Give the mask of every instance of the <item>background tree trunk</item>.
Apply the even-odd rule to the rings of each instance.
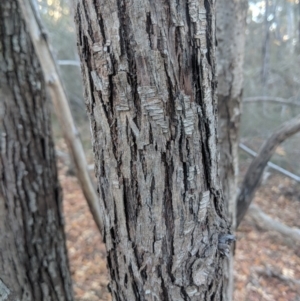
[[[41,23],[37,10],[33,8],[38,4],[33,0],[19,0],[22,11],[35,51],[40,63],[46,82],[48,90],[52,100],[57,118],[71,157],[75,166],[75,170],[77,178],[95,221],[99,229],[101,228],[101,223],[98,204],[98,196],[88,172],[88,166],[82,144],[80,139],[79,134],[74,122],[66,94],[53,56],[50,49],[47,39],[45,37],[45,32]]]
[[[298,115],[294,118],[284,123],[270,135],[268,139],[264,143],[261,148],[256,158],[254,158],[249,167],[241,185],[237,199],[237,228],[245,215],[253,199],[256,191],[260,184],[263,172],[273,154],[278,146],[284,141],[291,136],[300,131],[300,115]]]
[[[107,249],[108,266],[110,271],[113,300],[223,300],[223,254],[228,251],[227,239],[228,225],[224,213],[224,201],[219,188],[216,139],[215,13],[214,1],[159,0],[145,1],[102,0],[95,2],[78,0],[75,7],[79,49],[85,86],[86,105],[90,119],[101,209],[104,223],[102,233]]]
[[[247,1],[244,0],[240,1],[230,0],[232,1],[219,1],[217,7],[217,31],[218,51],[217,55],[218,65],[218,102],[219,124],[220,171],[220,176],[231,223],[235,228],[236,197],[237,193],[238,159],[238,149],[241,107],[243,80],[243,70],[246,20],[247,8]]]
[[[218,83],[218,103],[219,125],[220,172],[220,176],[229,218],[233,229],[236,227],[236,202],[238,171],[238,151],[239,135],[243,81],[243,70],[246,20],[247,10],[248,5],[246,0],[231,0],[229,1],[217,1],[217,37],[218,45],[217,49]],[[227,287],[228,289],[224,296],[224,300],[232,301],[233,285],[233,256],[229,256],[225,263],[225,278],[228,283]]]
[[[270,5],[269,0],[265,0],[265,11],[264,20],[265,30],[265,34],[262,47],[262,65],[261,76],[264,93],[265,94],[266,94],[269,69],[270,57],[270,23],[268,19],[271,9]]]
[[[53,143],[51,138],[50,119],[46,101],[45,85],[40,67],[22,17],[17,0],[5,0],[0,2],[0,83],[1,117],[0,130],[1,134],[0,155],[0,247],[1,251],[0,260],[0,300],[35,300],[73,300],[71,281],[66,251],[61,202],[61,191],[58,183]]]

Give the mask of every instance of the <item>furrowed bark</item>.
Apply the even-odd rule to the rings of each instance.
[[[86,199],[98,229],[100,230],[102,226],[100,216],[97,195],[93,184],[88,172],[86,159],[83,147],[80,139],[79,134],[74,122],[66,94],[63,87],[58,71],[47,40],[38,16],[34,8],[33,1],[35,0],[19,0],[20,6],[25,19],[30,36],[41,65],[44,76],[46,80],[48,90],[50,94],[61,129],[71,157],[75,166],[76,175],[83,193]]]
[[[106,244],[113,300],[223,300],[223,256],[218,248],[218,241],[221,233],[228,233],[228,224],[223,211],[224,203],[218,183],[218,172],[216,138],[216,98],[214,1],[158,0],[141,2],[137,0],[85,1],[77,0],[75,9],[81,66],[85,87],[85,96],[91,127],[102,218],[104,222],[103,237]]]
[[[237,227],[239,225],[245,215],[259,185],[264,169],[277,147],[279,145],[285,140],[296,133],[300,131],[300,114],[291,120],[286,122],[273,133],[265,142],[261,148],[258,155],[252,162],[247,171],[240,189],[237,199]]]
[[[58,183],[53,143],[51,137],[50,119],[46,101],[45,84],[39,63],[29,36],[17,0],[2,0],[0,4],[0,96],[1,102],[0,131],[1,135],[0,152],[0,288],[0,299],[5,301],[16,300],[28,301],[45,300],[55,300],[60,301],[73,300],[71,280],[69,270],[63,225],[61,189]]]
[[[246,0],[231,0],[227,1],[217,1],[217,37],[218,45],[217,49],[218,85],[219,146],[220,154],[220,177],[226,203],[226,208],[233,230],[235,229],[236,223],[236,201],[238,168],[238,146],[240,123],[241,107],[243,83],[243,72],[246,18],[248,5]],[[233,249],[232,254],[226,259],[224,267],[227,285],[227,291],[224,292],[224,300],[232,301],[233,285]]]

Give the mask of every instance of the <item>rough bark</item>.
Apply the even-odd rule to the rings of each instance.
[[[214,1],[159,0],[143,1],[133,0],[87,1],[77,0],[75,9],[80,57],[85,89],[85,99],[90,120],[101,209],[104,225],[102,233],[106,244],[108,264],[111,280],[110,284],[113,300],[223,300],[223,253],[227,251],[226,238],[222,233],[228,233],[228,224],[223,212],[224,202],[219,188],[216,139],[215,17]]]
[[[17,0],[2,0],[0,4],[0,83],[1,115],[0,130],[1,134],[0,157],[0,299],[6,301],[73,300],[71,281],[68,265],[61,204],[61,190],[58,183],[53,143],[51,138],[50,119],[46,100],[45,85],[40,67],[18,5]]]
[[[236,222],[235,218],[236,214],[236,201],[238,168],[238,145],[240,124],[241,106],[243,82],[243,71],[246,17],[247,11],[247,0],[231,0],[229,1],[217,1],[217,32],[218,50],[217,54],[218,80],[218,99],[219,133],[220,167],[220,176],[226,204],[226,208],[233,229],[235,229]],[[232,300],[233,284],[233,249],[232,253],[225,262],[225,272],[227,285],[227,291],[223,299],[230,301]]]
[[[300,114],[298,116],[289,121],[286,122],[273,133],[265,142],[261,148],[258,155],[252,162],[248,169],[241,186],[239,192],[237,199],[237,228],[246,213],[249,206],[260,183],[261,177],[266,166],[271,157],[279,144],[294,134],[300,131]]]
[[[101,222],[99,210],[97,194],[88,172],[86,159],[83,147],[76,127],[72,115],[66,94],[63,87],[59,74],[41,23],[37,12],[34,8],[33,0],[19,0],[23,15],[37,55],[41,64],[44,76],[46,80],[47,87],[52,100],[59,123],[71,157],[75,166],[76,175],[84,195],[86,199],[94,219],[99,229],[101,228]]]

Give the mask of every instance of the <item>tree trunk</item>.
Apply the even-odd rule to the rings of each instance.
[[[220,171],[220,176],[225,199],[228,202],[226,207],[228,208],[230,221],[235,229],[236,196],[237,192],[238,160],[238,149],[241,109],[241,105],[243,84],[243,70],[246,20],[247,8],[247,1],[243,0],[240,1],[233,0],[229,1],[219,1],[217,7],[217,24],[218,54],[217,58],[218,66],[218,102],[219,124]]]
[[[270,31],[269,26],[270,28],[270,23],[268,19],[270,12],[270,5],[269,0],[265,0],[265,7],[264,26],[265,34],[262,47],[262,64],[261,77],[264,94],[266,94],[267,90],[267,87],[266,87],[268,79],[269,72],[270,54]]]
[[[0,5],[0,78],[1,120],[0,127],[1,137],[0,152],[0,265],[0,299],[5,301],[12,300],[32,301],[45,300],[73,300],[71,281],[66,250],[61,203],[61,191],[58,183],[53,144],[51,137],[50,119],[46,101],[45,85],[40,67],[22,17],[17,0],[1,0]]]
[[[77,129],[74,122],[66,94],[63,87],[56,65],[55,61],[53,57],[40,20],[38,13],[33,7],[37,5],[34,0],[18,0],[22,9],[22,12],[36,53],[41,65],[51,99],[54,105],[55,111],[60,127],[74,164],[77,178],[97,226],[100,230],[101,224],[98,202],[98,197],[90,176],[89,176],[85,154]]]
[[[300,50],[300,0],[298,3],[298,50]]]
[[[240,122],[243,81],[243,70],[246,20],[247,10],[248,5],[246,0],[232,0],[228,1],[217,1],[217,32],[218,50],[217,54],[218,78],[218,103],[219,125],[220,172],[220,176],[230,222],[234,231],[236,224],[236,201],[238,173],[238,149]],[[225,262],[225,278],[228,283],[226,295],[224,295],[224,300],[232,301],[233,285],[233,249],[232,253]]]
[[[224,201],[219,187],[216,138],[215,12],[214,1],[159,0],[143,1],[134,0],[88,1],[77,0],[75,8],[79,48],[87,108],[90,119],[102,217],[104,224],[102,233],[106,246],[111,280],[110,287],[114,300],[223,300],[223,258],[229,247],[228,226],[224,213]]]

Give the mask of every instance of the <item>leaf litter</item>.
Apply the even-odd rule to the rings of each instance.
[[[237,241],[235,251],[235,282],[234,301],[257,301],[261,300],[280,301],[300,301],[300,248],[292,241],[285,240],[275,232],[264,232],[256,226],[249,216],[246,216],[237,233]],[[106,253],[105,248],[82,193],[75,177],[67,176],[67,168],[62,162],[58,162],[60,183],[63,189],[65,224],[68,253],[76,301],[108,301],[112,300],[107,287],[109,280],[109,276],[106,265]],[[264,185],[258,189],[254,202],[267,214],[291,227],[300,227],[300,199],[299,186],[295,182],[277,174],[272,174]]]

